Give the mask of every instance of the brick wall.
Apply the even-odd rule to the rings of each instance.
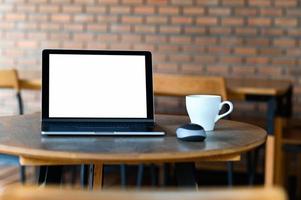
[[[301,72],[299,65],[301,53],[300,44],[301,2],[297,0],[0,0],[0,67],[15,67],[21,70],[23,76],[33,77],[31,70],[39,71],[41,67],[41,48],[120,49],[149,50],[153,52],[154,67],[156,72],[195,74],[218,75],[230,77],[259,77],[273,79],[291,79],[295,85],[294,98],[296,115],[301,115],[301,83],[299,79]],[[39,108],[39,94],[31,94],[27,92],[25,99],[28,111]],[[8,94],[4,94],[0,102],[1,110],[13,110],[13,104]],[[246,104],[237,102],[235,106],[251,112],[255,109],[264,110],[264,106],[255,104]],[[168,104],[176,106],[184,104],[178,100],[160,99],[161,105]]]

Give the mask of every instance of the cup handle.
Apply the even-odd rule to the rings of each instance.
[[[226,116],[232,112],[233,110],[233,104],[229,101],[223,101],[219,106],[219,110],[221,110],[224,105],[227,104],[229,105],[229,110],[223,114],[216,116],[215,121],[216,122],[222,118]]]

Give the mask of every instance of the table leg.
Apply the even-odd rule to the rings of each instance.
[[[92,188],[91,185],[90,183],[90,188],[94,190],[101,189],[103,185],[103,164],[101,164],[97,163],[92,166],[92,170],[90,171],[91,173],[92,180],[90,180],[92,183]]]
[[[178,186],[182,187],[197,188],[197,185],[195,175],[195,163],[176,163],[175,166],[175,172]]]

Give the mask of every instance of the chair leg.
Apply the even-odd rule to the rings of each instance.
[[[227,162],[228,173],[227,174],[228,182],[228,186],[231,187],[233,186],[233,162],[229,161],[230,162]]]
[[[153,164],[150,165],[151,179],[151,183],[153,187],[157,184],[157,179],[156,166]]]
[[[137,189],[141,188],[143,178],[144,170],[144,166],[145,165],[142,164],[138,165],[137,180],[136,179]]]
[[[82,164],[81,166],[80,173],[80,183],[82,188],[83,188],[87,187],[89,178],[89,165]]]
[[[26,170],[25,166],[21,166],[21,164],[19,168],[20,172],[20,180],[22,184],[25,184],[26,180]]]
[[[121,182],[121,187],[124,188],[125,188],[126,184],[126,165],[125,164],[121,164],[120,166],[120,170]]]
[[[247,166],[248,170],[247,168],[248,174],[248,181],[249,185],[253,185],[254,183],[256,172],[257,167],[257,163],[258,157],[259,149],[255,149],[255,150],[251,152],[247,152],[246,157],[247,155]]]
[[[17,98],[19,109],[19,113],[20,115],[24,114],[24,110],[22,97],[20,92],[17,92],[16,96]]]

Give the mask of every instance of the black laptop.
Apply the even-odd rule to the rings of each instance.
[[[164,131],[160,127],[156,125],[154,120],[153,97],[152,74],[152,62],[151,53],[146,51],[113,51],[91,50],[79,50],[45,49],[42,54],[42,120],[41,133],[44,135],[164,135]]]

